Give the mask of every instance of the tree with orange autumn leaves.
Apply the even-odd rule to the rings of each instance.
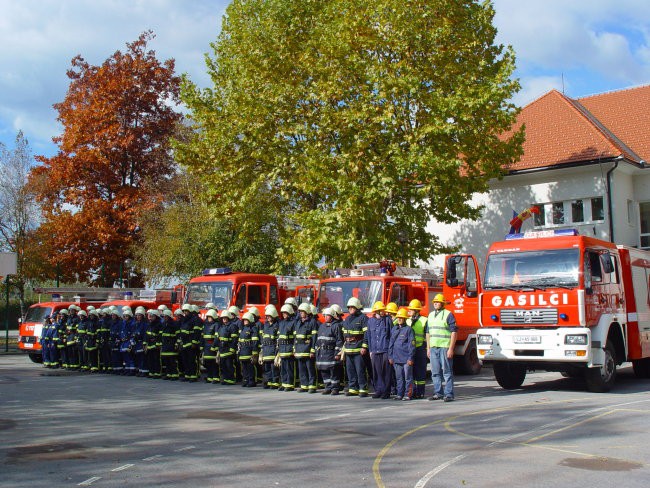
[[[149,30],[127,45],[126,53],[117,51],[100,66],[92,66],[80,56],[75,57],[67,74],[71,81],[64,101],[54,105],[64,129],[62,135],[53,139],[60,149],[52,158],[36,157],[43,164],[32,171],[31,180],[43,210],[43,222],[39,231],[48,241],[50,263],[65,281],[80,280],[108,286],[121,278],[124,263],[140,240],[139,217],[161,205],[161,188],[176,172],[169,141],[182,117],[175,109],[178,99],[180,79],[174,72],[174,59],[159,62],[153,50],[147,50],[147,43],[155,36]]]

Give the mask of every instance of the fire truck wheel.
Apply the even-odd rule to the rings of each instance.
[[[482,365],[478,357],[476,348],[473,342],[467,349],[464,354],[455,364],[459,363],[459,369],[458,374],[473,375],[479,374],[482,368]]]
[[[614,384],[616,377],[616,355],[614,347],[611,341],[607,341],[606,346],[604,350],[605,354],[604,364],[599,367],[587,369],[586,374],[587,389],[591,392],[606,392],[610,390]]]
[[[31,353],[29,353],[29,357],[32,362],[37,363],[42,363],[43,359],[41,354]]]
[[[634,360],[632,361],[633,365],[633,369],[634,373],[637,378],[650,378],[650,358],[643,358],[645,359]]]
[[[523,384],[526,376],[526,370],[525,366],[517,363],[505,362],[495,362],[493,366],[495,377],[499,385],[506,390],[517,389]]]

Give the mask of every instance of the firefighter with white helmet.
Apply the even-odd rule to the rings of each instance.
[[[316,393],[316,373],[313,359],[315,356],[315,340],[318,329],[318,325],[311,315],[312,309],[309,303],[303,302],[298,306],[299,318],[295,323],[294,348],[294,355],[297,365],[299,379],[300,383],[299,392],[303,392]]]
[[[84,353],[86,370],[95,373],[99,371],[98,362],[98,341],[99,319],[99,315],[96,309],[94,308],[86,312],[87,316],[85,331],[86,329],[86,339],[84,345]]]
[[[427,325],[427,318],[420,315],[423,306],[419,299],[412,299],[408,306],[410,317],[406,323],[412,328],[414,333],[416,350],[415,351],[413,371],[413,391],[411,397],[414,399],[420,399],[424,398],[426,381],[427,351],[428,349],[425,340],[425,332]]]
[[[134,352],[134,358],[136,370],[136,376],[141,377],[148,376],[148,368],[145,359],[145,342],[148,325],[146,318],[146,310],[143,306],[139,306],[135,309]]]
[[[284,304],[281,308],[281,312],[282,318],[279,322],[278,327],[278,353],[280,360],[280,369],[281,385],[278,391],[293,391],[295,379],[293,350],[295,334],[295,319],[293,315],[293,308],[291,304]]]
[[[259,331],[255,323],[255,317],[252,313],[248,312],[242,316],[242,326],[239,332],[238,345],[238,357],[241,368],[242,378],[242,387],[256,387],[256,375],[255,364],[257,360],[259,352]]]
[[[337,313],[329,307],[323,310],[324,322],[318,324],[315,345],[315,362],[317,370],[320,371],[325,387],[322,393],[324,395],[330,394],[334,395],[338,395],[340,390],[340,353],[343,346],[343,337],[341,329],[341,322],[337,317]]]
[[[433,395],[430,400],[444,399],[445,402],[454,401],[453,359],[458,330],[455,317],[451,311],[445,309],[446,299],[439,292],[432,301],[434,310],[429,315],[427,322],[426,337],[427,353],[431,361],[431,368],[433,384]]]
[[[200,337],[202,329],[202,325],[196,320],[197,315],[194,311],[194,307],[190,304],[186,303],[182,307],[183,316],[180,322],[179,335],[179,339],[181,343],[181,349],[180,354],[182,366],[182,371],[181,380],[184,381],[194,382],[198,381],[199,373],[199,367],[198,362]]]
[[[162,322],[160,316],[160,312],[156,309],[151,309],[147,311],[147,324],[145,339],[145,362],[148,373],[148,377],[153,378],[161,378],[161,349],[162,341],[161,334]]]
[[[237,348],[237,341],[239,336],[239,332],[232,320],[232,313],[228,310],[223,310],[220,315],[220,324],[217,330],[217,360],[219,365],[221,385],[230,385],[235,384],[235,377],[234,360]]]
[[[279,327],[279,316],[276,307],[272,304],[265,306],[265,321],[260,331],[261,337],[261,345],[260,358],[263,368],[263,387],[266,389],[273,388],[275,389],[280,387],[279,369],[276,365],[275,362],[278,351],[277,343]]]
[[[131,376],[135,376],[136,372],[134,357],[135,339],[134,340],[136,324],[132,311],[130,307],[123,307],[121,326],[120,331],[120,351],[124,365],[124,374]]]
[[[179,326],[179,322],[174,320],[172,311],[167,309],[162,312],[162,321],[160,331],[160,339],[161,345],[160,349],[161,365],[161,377],[166,380],[176,380],[179,378],[178,365],[178,353],[177,346]],[[182,311],[177,310],[182,316]]]
[[[367,343],[366,339],[367,323],[367,319],[366,315],[362,313],[363,306],[359,299],[355,297],[351,297],[347,303],[349,314],[342,326],[342,330],[345,343],[344,347],[346,362],[346,368],[348,379],[348,390],[345,396],[353,396],[368,397],[368,389],[366,371],[363,355],[367,354]]]
[[[219,318],[216,309],[209,307],[206,313],[206,318],[204,322],[201,341],[202,357],[202,363],[206,373],[205,380],[206,383],[216,384],[220,382],[219,371],[216,359],[217,350],[215,341],[219,324],[218,321]]]
[[[119,314],[117,307],[112,306],[109,308],[110,312],[108,327],[109,327],[109,331],[110,363],[110,372],[113,374],[123,374],[124,370],[124,364],[121,352],[121,336],[122,320]]]

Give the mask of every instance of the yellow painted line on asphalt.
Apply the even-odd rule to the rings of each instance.
[[[385,445],[377,455],[373,464],[373,474],[377,488],[385,488],[380,471],[380,466],[381,462],[385,456],[395,444],[421,430],[437,424],[443,424],[446,430],[452,433],[477,440],[496,443],[505,442],[520,435],[511,436],[500,441],[494,441],[494,439],[478,436],[459,431],[451,426],[451,423],[460,418],[488,414],[499,413],[523,408],[539,406],[549,406],[549,405],[570,403],[582,400],[589,399],[589,396],[584,398],[576,398],[564,400],[550,401],[539,402],[538,400],[533,403],[511,406],[500,407],[462,414],[437,420],[414,428],[394,438]],[[459,459],[451,461],[457,462],[461,459]],[[573,453],[577,454],[585,455],[581,453]]]
[[[445,419],[441,419],[436,421],[425,424],[412,429],[396,437],[387,443],[381,450],[375,459],[373,466],[373,475],[378,488],[385,488],[379,469],[379,466],[386,453],[391,449],[394,444],[418,431],[434,425],[442,423]]]

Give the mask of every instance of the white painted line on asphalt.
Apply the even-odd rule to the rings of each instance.
[[[78,483],[78,486],[88,486],[97,481],[101,479],[101,477],[95,477],[92,477],[80,483]]]
[[[218,439],[214,440],[205,442],[206,445],[208,445],[223,442],[223,439]]]
[[[370,409],[363,410],[359,413],[366,413],[371,412],[377,410],[376,408],[372,408]]]
[[[508,417],[505,415],[498,415],[500,416],[496,416],[480,420],[480,422],[488,422],[494,420],[496,420],[501,418]]]
[[[303,424],[311,422],[321,421],[328,420],[335,418],[340,418],[344,417],[349,416],[352,414],[350,413],[343,413],[345,414],[341,414],[328,416],[318,418],[303,422],[298,422],[299,424]]]
[[[429,480],[441,471],[450,466],[458,462],[467,457],[467,454],[462,454],[438,466],[430,471],[417,482],[414,488],[422,488],[426,485]]]
[[[181,452],[191,450],[196,448],[196,446],[188,446],[174,450],[174,452]]]
[[[126,464],[124,465],[119,467],[111,470],[112,472],[116,472],[128,469],[134,466],[134,464]]]
[[[156,455],[146,458],[142,459],[142,461],[150,461],[161,458],[164,456],[162,455],[158,454],[160,455]]]

